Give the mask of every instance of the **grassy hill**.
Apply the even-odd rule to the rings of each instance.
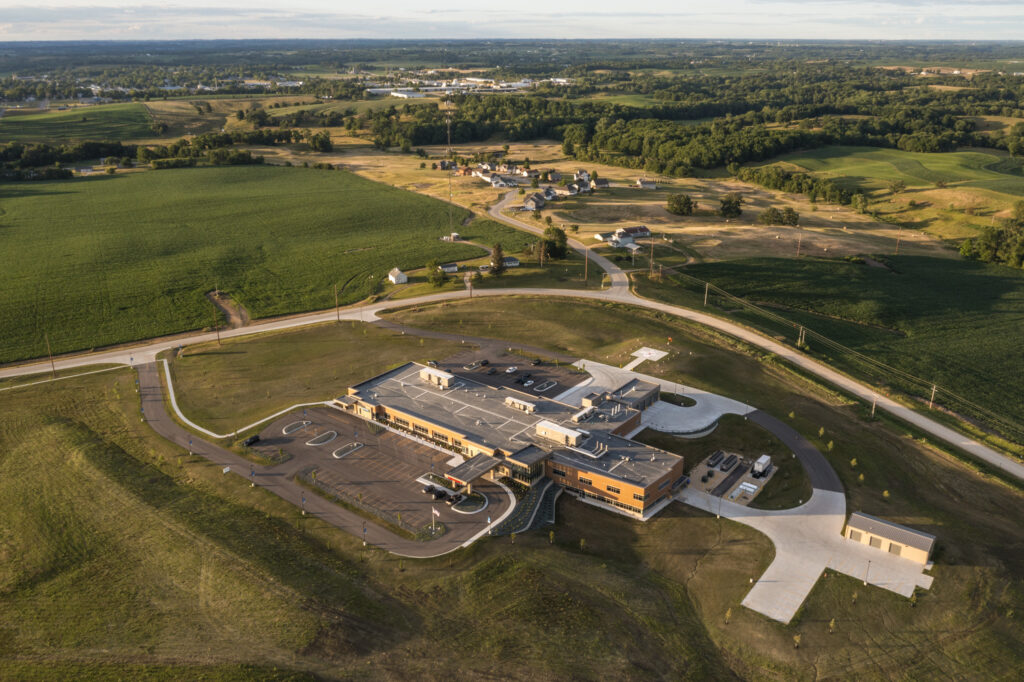
[[[872,209],[890,219],[946,239],[960,239],[974,235],[996,217],[1006,216],[1013,203],[1024,197],[1024,172],[1020,161],[1009,157],[1005,152],[985,149],[973,149],[947,153],[919,153],[869,147],[851,147],[835,146],[780,156],[771,161],[833,179],[853,189],[861,189],[873,200]],[[906,182],[907,190],[894,196],[888,191],[888,182],[899,180]]]
[[[744,584],[732,563],[759,564],[767,552],[766,542],[740,526],[719,530],[713,519],[678,511],[647,527],[582,506],[566,509],[554,547],[544,535],[487,540],[450,558],[414,562],[362,549],[360,541],[310,517],[302,518],[294,507],[168,445],[138,421],[132,373],[122,371],[0,393],[0,622],[4,622],[0,679],[52,679],[55,674],[80,679],[168,679],[364,679],[482,677],[552,680],[573,676],[587,678],[646,679],[653,673],[673,677],[730,678],[729,668],[708,639],[692,601],[677,578],[644,565],[636,553],[669,548],[680,552],[673,572],[729,576],[734,586],[716,594],[715,599],[738,599]],[[578,539],[585,533],[589,549],[580,552]]]
[[[448,207],[440,201],[366,180],[348,172],[293,168],[253,166],[154,171],[53,182],[24,183],[0,188],[0,252],[6,257],[0,276],[0,362],[45,355],[44,333],[48,333],[55,353],[150,337],[212,325],[212,309],[204,294],[219,286],[257,318],[333,306],[333,286],[337,283],[341,304],[357,301],[373,292],[392,267],[416,268],[432,259],[451,260],[477,257],[484,252],[478,247],[439,241],[449,226]],[[482,243],[523,243],[520,232],[491,221],[478,221],[459,231]],[[467,213],[456,209],[455,219],[460,223]]]
[[[763,258],[689,265],[685,272],[756,304],[768,304],[772,312],[887,364],[939,385],[939,404],[950,404],[942,395],[947,390],[1018,422],[1024,411],[1024,390],[1017,378],[1024,375],[1024,358],[1020,351],[1021,331],[1024,327],[1024,271],[969,261],[903,256],[886,258],[892,270],[847,261],[805,258],[800,260]],[[703,287],[678,277],[661,283],[640,282],[642,293],[698,307],[703,304]],[[831,362],[858,375],[865,373],[875,382],[905,390],[910,387],[891,372],[873,370],[852,356],[833,351],[813,339],[809,346]],[[739,309],[736,305],[713,296],[712,304],[747,323],[794,340],[796,329]],[[915,393],[927,399],[930,385],[912,387]]]
[[[152,120],[144,105],[139,103],[121,103],[42,112],[20,114],[15,110],[8,110],[0,120],[0,143],[12,141],[58,143],[80,140],[106,140],[117,141],[154,136],[150,127]]]

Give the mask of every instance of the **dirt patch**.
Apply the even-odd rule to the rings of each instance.
[[[218,291],[219,292],[207,292],[206,297],[224,314],[227,319],[229,328],[236,328],[246,326],[250,323],[250,318],[246,310],[235,302],[226,294]]]

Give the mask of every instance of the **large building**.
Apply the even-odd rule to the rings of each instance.
[[[462,456],[464,461],[446,474],[449,479],[465,486],[484,476],[495,478],[506,476],[526,485],[533,485],[546,476],[580,497],[638,518],[648,518],[671,500],[673,494],[686,481],[682,457],[625,438],[640,426],[641,411],[658,399],[659,386],[635,379],[612,391],[587,395],[579,407],[503,387],[491,386],[435,368],[409,363],[348,389],[348,394],[334,401],[335,406],[359,417],[377,422]]]

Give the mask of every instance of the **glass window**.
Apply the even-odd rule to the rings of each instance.
[[[899,556],[901,553],[901,545],[894,543],[890,543],[889,548],[889,552],[895,555]]]
[[[580,483],[587,485],[592,485],[592,480],[587,478],[581,477],[579,479]]]
[[[870,546],[880,549],[882,546],[882,539],[877,537],[870,537]]]
[[[861,541],[862,536],[861,532],[857,530],[851,529],[850,532],[850,539],[851,539],[857,542]]]
[[[614,486],[610,485],[606,486],[607,491],[615,494],[619,494],[621,491],[619,488]]]
[[[553,475],[564,477],[566,476],[566,472],[562,471],[563,470],[555,469],[553,467],[552,471]]]

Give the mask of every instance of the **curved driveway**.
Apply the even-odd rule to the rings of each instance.
[[[929,434],[956,447],[1020,480],[1024,480],[1024,464],[1000,453],[877,392],[873,389],[837,371],[826,364],[748,328],[714,316],[679,306],[643,298],[630,291],[626,274],[603,256],[590,252],[587,256],[611,275],[611,288],[599,291],[535,288],[475,289],[473,296],[528,296],[571,297],[612,301],[662,312],[693,321],[728,334],[769,352],[818,377],[865,402],[876,401],[877,407]],[[56,369],[64,369],[106,363],[130,365],[152,362],[159,352],[180,346],[217,340],[215,333],[207,332],[160,339],[96,353],[65,356],[55,360]],[[454,291],[407,299],[397,302],[386,301],[346,308],[340,312],[340,319],[374,321],[383,310],[467,298],[467,291]],[[230,338],[333,321],[338,314],[332,310],[271,320],[221,332],[220,338]],[[40,373],[50,370],[48,363],[37,362],[0,369],[0,378]],[[507,205],[513,195],[509,194],[489,212],[492,217],[533,233],[543,232],[538,228],[500,214],[500,208]],[[570,239],[570,245],[577,251],[585,251],[581,243]]]
[[[467,545],[487,532],[487,525],[482,518],[469,517],[461,518],[449,514],[445,520],[449,532],[439,538],[425,543],[401,537],[349,510],[308,491],[291,479],[299,462],[266,467],[254,464],[235,453],[201,439],[175,422],[166,412],[158,364],[151,362],[138,366],[138,373],[143,416],[148,425],[160,436],[221,467],[231,467],[231,473],[248,478],[254,483],[298,507],[303,506],[307,514],[339,528],[357,538],[362,537],[370,544],[400,556],[416,558],[428,558],[442,555]],[[488,496],[490,505],[488,513],[496,526],[511,509],[513,499],[510,493],[497,484],[487,481],[474,486],[475,490]]]

